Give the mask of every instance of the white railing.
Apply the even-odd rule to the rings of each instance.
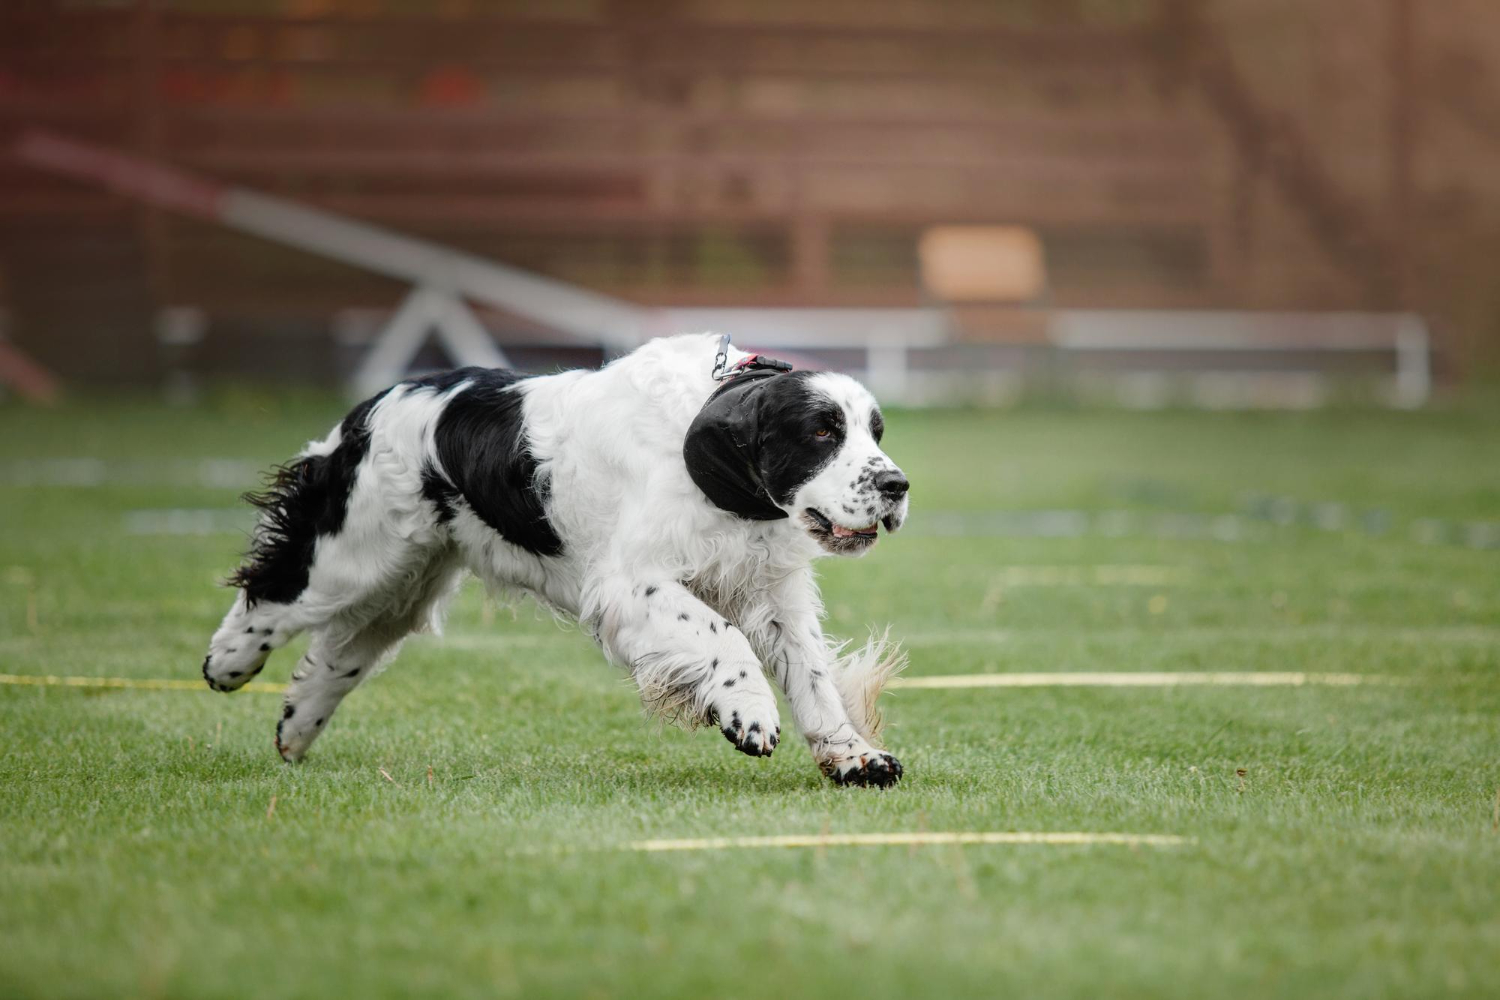
[[[1418,408],[1428,401],[1431,391],[1430,338],[1425,320],[1413,313],[1102,310],[1062,310],[1052,313],[1048,328],[1048,340],[1061,353],[1128,352],[1140,354],[1242,352],[1264,353],[1394,352],[1395,374],[1391,401],[1400,408]]]
[[[598,344],[615,354],[663,332],[729,331],[743,348],[783,351],[860,350],[864,355],[864,373],[874,391],[895,402],[916,402],[911,353],[953,343],[950,315],[943,309],[690,308],[654,310],[357,220],[244,188],[226,185],[153,161],[41,131],[27,131],[10,148],[21,162],[104,186],[119,193],[402,280],[413,287],[399,309],[379,316],[381,325],[352,380],[355,392],[369,392],[401,379],[429,332],[436,332],[455,362],[493,366],[506,365],[506,356],[472,310],[471,303],[491,305],[538,323],[558,342]],[[1063,356],[1097,352],[1129,352],[1138,355],[1217,352],[1395,352],[1393,404],[1409,408],[1424,405],[1431,392],[1430,347],[1426,323],[1413,314],[1088,310],[1057,310],[1046,313],[1049,345]],[[367,311],[338,321],[344,329],[357,327],[373,315]],[[928,368],[921,373],[926,382],[961,373]]]

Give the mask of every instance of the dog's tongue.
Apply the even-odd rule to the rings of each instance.
[[[862,529],[850,529],[836,523],[832,527],[832,532],[834,536],[839,537],[855,537],[853,536],[875,533],[877,529],[875,524],[873,523]]]

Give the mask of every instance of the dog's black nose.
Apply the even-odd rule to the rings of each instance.
[[[875,476],[874,484],[881,493],[893,496],[899,496],[909,491],[909,482],[901,472],[897,470],[888,469],[880,472]]]

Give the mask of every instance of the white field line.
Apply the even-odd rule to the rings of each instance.
[[[131,535],[199,536],[245,534],[254,528],[256,520],[254,512],[247,508],[226,508],[174,509],[142,509],[126,511],[122,519],[124,530]]]
[[[1006,567],[990,575],[991,586],[1172,586],[1190,583],[1194,574],[1190,568],[1170,565],[1114,564],[1093,565],[1016,565]]]
[[[167,485],[244,490],[256,485],[269,464],[243,458],[215,457],[196,459],[162,460],[105,459],[94,457],[24,459],[0,463],[0,486],[94,488],[112,486],[147,485]]]
[[[810,848],[869,846],[982,845],[987,844],[1071,846],[1084,845],[1111,845],[1135,847],[1173,847],[1194,845],[1197,838],[1160,834],[1137,834],[1110,832],[1019,832],[924,832],[725,837],[641,840],[626,843],[623,849],[649,853],[733,849]]]
[[[1331,533],[1358,531],[1370,538],[1402,539],[1389,512],[1377,509],[1356,512],[1338,503],[1304,503],[1288,497],[1252,498],[1247,511],[1214,513],[1179,511],[1114,509],[1106,510],[1053,509],[946,511],[918,511],[908,523],[907,532],[921,536],[959,538],[992,537],[1051,538],[1106,537],[1151,537],[1182,541],[1250,542],[1271,539],[1280,531],[1304,528]],[[1500,521],[1447,519],[1426,517],[1410,520],[1404,535],[1411,541],[1424,545],[1451,544],[1476,549],[1500,549]]]
[[[1051,673],[1009,673],[900,677],[893,679],[888,686],[894,689],[948,689],[1054,687],[1160,687],[1183,686],[1351,686],[1365,684],[1394,684],[1409,683],[1407,679],[1388,676],[1340,673],[1270,672],[1055,672]]]

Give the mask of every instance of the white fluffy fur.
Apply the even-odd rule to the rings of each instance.
[[[848,434],[835,458],[799,490],[784,521],[746,521],[714,508],[692,482],[682,460],[683,435],[715,385],[710,374],[718,338],[705,334],[657,340],[596,372],[574,371],[520,382],[526,433],[549,499],[546,513],[566,549],[558,558],[539,557],[507,542],[464,507],[445,525],[420,490],[422,467],[434,461],[433,427],[454,392],[403,384],[390,392],[372,409],[370,451],[358,470],[342,532],[319,538],[307,590],[292,604],[236,602],[213,639],[204,672],[218,686],[231,690],[253,677],[272,650],[306,628],[315,631],[313,644],[293,675],[277,745],[289,760],[305,754],[344,695],[394,654],[406,633],[434,625],[463,568],[477,574],[492,591],[529,593],[549,608],[583,623],[611,661],[631,671],[649,708],[688,723],[715,720],[745,753],[770,753],[779,732],[778,708],[766,672],[779,684],[820,767],[838,780],[883,784],[900,765],[879,750],[875,697],[902,660],[882,637],[846,655],[820,630],[821,605],[810,563],[825,551],[798,514],[814,506],[849,530],[871,519],[849,514],[853,481],[861,468],[894,468],[867,427],[874,401],[860,384],[842,375],[819,374],[810,383],[847,413]],[[893,530],[906,516],[905,498],[880,511]],[[338,429],[303,454],[327,454],[339,441]]]

